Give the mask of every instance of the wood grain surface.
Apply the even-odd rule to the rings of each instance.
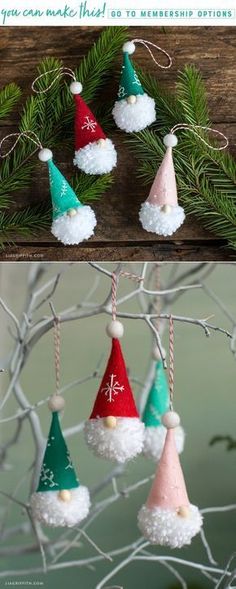
[[[159,238],[142,230],[138,220],[139,207],[148,194],[148,188],[136,179],[136,163],[124,143],[122,135],[118,130],[108,134],[113,138],[118,151],[119,161],[115,174],[115,182],[109,191],[97,202],[93,204],[97,217],[98,223],[95,236],[87,242],[78,246],[65,247],[55,240],[49,231],[27,241],[16,237],[16,245],[5,249],[0,255],[0,259],[8,261],[51,260],[159,260],[236,260],[236,253],[226,248],[224,242],[204,230],[198,220],[188,217],[182,228],[171,238]],[[236,109],[235,92],[236,82],[235,59],[236,33],[234,27],[166,27],[165,30],[153,27],[130,27],[130,37],[140,37],[157,43],[168,51],[173,57],[173,67],[166,71],[158,69],[148,57],[144,48],[138,48],[134,62],[156,76],[168,88],[174,88],[178,71],[187,63],[196,64],[200,69],[207,87],[211,120],[215,126],[229,136],[232,153],[236,154]],[[37,64],[46,56],[61,58],[68,67],[75,68],[97,38],[102,29],[98,27],[6,27],[1,29],[0,42],[0,58],[1,86],[13,81],[20,85],[23,90],[22,104],[29,93],[29,89],[34,78]],[[17,206],[35,203],[43,198],[49,193],[47,171],[45,167],[43,176],[41,171],[33,178],[31,187],[17,201]],[[8,119],[0,122],[0,133],[1,137],[17,129],[17,125],[21,104]],[[73,171],[71,161],[66,161],[62,154],[60,161],[60,169],[69,179]]]

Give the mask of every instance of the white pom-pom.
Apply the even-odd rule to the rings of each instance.
[[[61,500],[58,491],[37,492],[32,495],[30,503],[33,517],[40,522],[51,527],[72,527],[80,523],[84,519],[86,518],[89,512],[90,502],[89,492],[86,486],[80,486],[77,488],[70,490],[71,496],[70,501],[65,501]]]
[[[141,223],[143,227],[146,231],[155,233],[159,235],[166,236],[172,235],[182,224],[184,222],[185,216],[184,209],[178,205],[177,206],[173,206],[170,213],[164,212],[160,206],[154,205],[146,201],[142,205],[139,214],[139,218]]]
[[[143,450],[143,454],[147,457],[152,459],[156,462],[160,460],[167,432],[166,428],[161,425],[156,427],[150,426],[145,428],[145,433]],[[185,434],[183,428],[180,426],[176,428],[174,433],[175,435],[175,441],[178,454],[182,453],[184,446]]]
[[[38,153],[38,157],[41,162],[46,162],[52,159],[53,158],[53,154],[51,150],[47,148],[42,148]]]
[[[70,90],[73,95],[80,94],[82,92],[83,88],[83,87],[81,83],[77,81],[73,81],[70,85]]]
[[[98,141],[92,142],[75,152],[74,163],[80,169],[86,173],[86,174],[97,175],[108,173],[116,166],[117,160],[117,153],[115,149],[114,145],[110,139],[107,138],[101,143],[99,139]]]
[[[114,429],[106,427],[102,418],[91,419],[86,422],[84,430],[86,442],[96,456],[102,457],[116,462],[123,463],[132,459],[142,451],[144,435],[144,424],[137,418],[124,418],[118,417],[116,426]]]
[[[144,537],[148,539],[153,544],[158,544],[162,546],[166,546],[172,548],[181,548],[182,546],[190,544],[193,537],[200,531],[202,524],[202,516],[197,506],[189,504],[189,517],[181,517],[177,512],[170,509],[163,509],[158,507],[150,509],[145,504],[138,513],[138,525]]]
[[[116,320],[112,320],[106,327],[106,332],[109,337],[114,338],[120,339],[123,337],[124,331],[124,327],[122,323],[120,321]]]
[[[163,138],[163,142],[166,147],[174,147],[178,144],[178,140],[177,136],[171,133],[169,134],[168,134]]]
[[[168,429],[172,429],[178,427],[180,424],[180,417],[176,412],[172,411],[169,411],[162,415],[162,424]]]
[[[65,402],[64,398],[60,395],[59,394],[55,394],[51,396],[48,402],[48,406],[49,408],[52,412],[61,411],[63,410],[65,406]]]
[[[128,133],[141,131],[154,122],[156,118],[155,107],[155,101],[150,97],[146,93],[142,95],[136,95],[136,102],[131,104],[125,99],[118,101],[116,101],[112,112],[116,125],[121,129]]]
[[[124,44],[122,48],[123,52],[126,52],[131,55],[132,54],[135,52],[135,45],[133,41],[129,41],[125,43]]]
[[[90,238],[94,233],[94,228],[97,222],[94,212],[90,206],[87,205],[77,208],[77,214],[71,217],[66,213],[62,215],[53,221],[51,229],[52,234],[65,245],[71,245],[78,244],[84,240]]]

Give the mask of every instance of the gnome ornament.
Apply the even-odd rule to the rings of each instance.
[[[162,453],[166,436],[166,429],[161,422],[163,414],[167,412],[170,404],[168,385],[162,360],[158,359],[156,362],[154,378],[148,395],[142,418],[142,420],[145,426],[143,453],[146,457],[151,458],[156,461],[159,461]],[[179,454],[183,451],[185,434],[183,429],[179,424],[174,431],[176,447]]]
[[[87,487],[80,485],[73,466],[68,449],[61,430],[59,415],[59,411],[63,409],[64,405],[64,399],[58,395],[53,395],[49,402],[49,407],[52,412],[52,419],[38,485],[36,492],[32,494],[30,502],[33,517],[41,523],[51,527],[72,527],[80,523],[88,515],[90,506],[90,499]]]
[[[156,120],[155,103],[154,99],[148,96],[143,87],[131,61],[130,56],[136,51],[135,43],[141,43],[148,51],[154,62],[160,67],[164,69],[171,67],[172,61],[168,53],[153,43],[139,39],[134,39],[133,41],[127,42],[123,45],[123,62],[117,100],[115,103],[112,113],[117,127],[128,133],[138,132],[150,125]],[[166,67],[157,62],[149,46],[154,47],[166,55],[169,61]]]
[[[185,482],[176,447],[175,436],[175,428],[179,426],[180,420],[178,415],[172,411],[165,413],[162,419],[167,431],[164,447],[151,490],[146,503],[139,512],[138,517],[138,525],[142,533],[151,543],[172,548],[180,548],[191,543],[192,538],[200,531],[202,524],[202,516],[198,508],[190,503],[186,489]]]
[[[75,107],[75,151],[74,164],[81,170],[87,174],[93,175],[99,175],[109,173],[116,166],[117,160],[117,154],[113,142],[107,138],[104,132],[91,111],[80,95],[83,89],[80,82],[73,81],[70,86],[71,93],[74,95]]]
[[[171,235],[181,226],[184,221],[185,217],[184,209],[178,204],[176,180],[172,154],[172,148],[176,146],[178,142],[177,136],[171,133],[164,137],[163,142],[167,149],[161,165],[157,172],[147,200],[142,204],[139,215],[140,222],[146,231],[155,233],[162,236],[167,236]]]
[[[18,133],[14,133],[4,137],[0,143],[0,158],[5,158],[13,152],[16,146],[21,139],[26,139],[31,142],[39,148],[38,157],[41,162],[47,163],[48,167],[51,197],[53,214],[51,231],[54,236],[65,245],[69,245],[78,244],[93,235],[96,224],[96,218],[94,212],[90,206],[85,206],[80,202],[72,188],[54,163],[53,160],[53,154],[51,150],[43,147],[38,136],[32,130],[29,130]],[[15,143],[6,154],[2,154],[1,150],[4,142],[11,137],[15,137]]]
[[[129,133],[141,131],[154,122],[156,118],[155,107],[155,101],[145,93],[141,83],[129,57],[135,50],[135,44],[132,42],[126,42],[123,47],[123,62],[117,100],[115,103],[112,113],[117,127],[126,132]]]
[[[88,445],[96,455],[116,462],[123,463],[133,458],[141,452],[143,447],[144,425],[140,420],[128,378],[127,372],[120,344],[119,339],[123,334],[123,326],[118,320],[113,320],[107,328],[107,333],[112,339],[112,347],[109,359],[95,402],[92,412],[89,419],[85,425],[85,438]]]
[[[51,229],[52,234],[65,245],[73,245],[78,244],[92,236],[97,222],[93,209],[88,205],[84,205],[80,202],[72,188],[56,166],[53,161],[53,155],[50,149],[41,148],[38,155],[40,162],[47,162],[49,173],[49,178],[53,215],[53,219]]]
[[[139,214],[139,218],[142,225],[146,231],[155,233],[161,236],[171,236],[181,226],[185,219],[185,214],[184,210],[178,203],[177,191],[175,173],[172,154],[172,149],[178,144],[178,139],[175,132],[181,130],[190,132],[197,136],[200,141],[213,151],[220,151],[225,150],[228,146],[229,142],[226,136],[218,130],[198,125],[190,125],[186,123],[179,123],[174,126],[164,138],[163,142],[167,149],[161,165],[158,170],[148,197],[146,201],[142,204]],[[203,137],[199,134],[198,129],[205,132],[208,131],[224,139],[225,143],[219,147],[212,145]]]

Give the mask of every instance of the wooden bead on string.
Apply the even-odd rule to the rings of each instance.
[[[53,394],[50,398],[48,402],[48,406],[51,411],[53,412],[57,411],[58,412],[63,410],[65,406],[65,401],[63,397],[59,394]]]
[[[120,321],[116,320],[112,320],[107,326],[106,328],[106,332],[109,337],[114,338],[120,339],[123,337],[124,331],[124,327],[122,323]]]
[[[171,411],[167,411],[162,417],[162,424],[168,429],[172,429],[178,427],[180,424],[180,417],[177,412]]]

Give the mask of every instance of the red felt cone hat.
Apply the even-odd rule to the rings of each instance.
[[[189,501],[184,478],[176,446],[174,429],[168,429],[167,432],[164,448],[162,454],[147,502],[147,507],[151,508],[159,507],[165,509],[177,510],[181,506],[189,507]]]
[[[126,368],[120,344],[118,339],[112,339],[112,347],[111,352],[105,372],[100,386],[90,418],[91,419],[101,418],[109,416],[138,418],[139,416],[135,403],[132,391],[129,382]]]
[[[76,151],[84,147],[90,143],[97,141],[100,139],[106,139],[106,136],[101,127],[98,123],[95,117],[87,105],[84,101],[80,94],[74,94],[75,106],[75,147]]]

